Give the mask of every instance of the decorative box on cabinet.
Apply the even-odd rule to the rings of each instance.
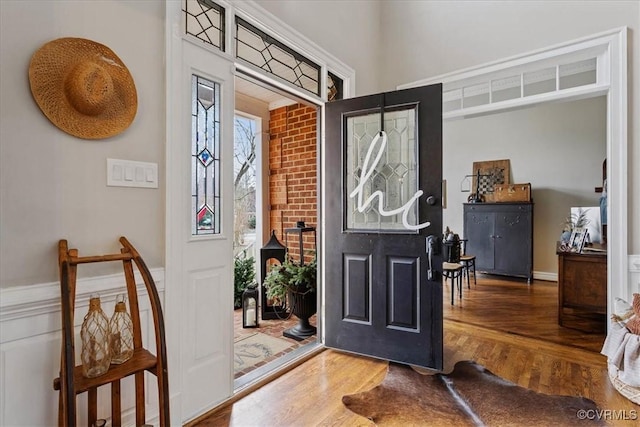
[[[520,277],[525,277],[529,284],[532,279],[533,257],[533,203],[464,203],[464,235],[467,240],[466,252],[476,256],[476,269],[481,272]]]

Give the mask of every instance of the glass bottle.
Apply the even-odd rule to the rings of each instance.
[[[133,327],[131,318],[126,308],[125,298],[124,294],[119,294],[116,299],[116,303],[114,313],[109,323],[110,331],[110,337],[109,342],[112,364],[121,364],[128,360],[133,354],[134,347],[133,342]]]
[[[91,294],[89,305],[89,310],[84,319],[81,329],[82,351],[81,350],[82,370],[84,376],[90,378],[96,377],[106,373],[109,368],[111,360],[108,343],[109,331],[109,323],[108,319],[101,308],[100,297],[96,294]]]

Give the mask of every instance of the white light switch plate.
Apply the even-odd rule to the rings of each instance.
[[[107,158],[107,186],[137,187],[144,188],[158,188],[158,165],[155,163],[151,163],[127,160],[112,159]]]

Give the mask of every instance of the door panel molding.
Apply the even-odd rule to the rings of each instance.
[[[345,321],[352,321],[360,323],[370,324],[372,282],[371,265],[371,258],[370,254],[355,254],[345,253],[343,256],[344,273],[343,286],[344,304],[343,315]]]
[[[410,332],[415,332],[419,330],[418,318],[420,298],[420,257],[411,257],[389,256],[387,263],[387,269],[389,276],[387,281],[388,287],[388,295],[387,304],[388,320],[387,327],[394,329]]]

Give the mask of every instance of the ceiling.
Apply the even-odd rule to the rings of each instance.
[[[297,103],[298,102],[288,97],[269,88],[265,85],[263,86],[243,78],[236,76],[235,81],[235,92],[259,100],[268,104],[270,110]]]

